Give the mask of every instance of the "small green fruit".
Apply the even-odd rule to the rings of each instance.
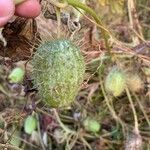
[[[32,134],[32,133],[37,127],[37,119],[31,115],[27,117],[24,124],[24,129],[27,134]]]
[[[9,75],[8,78],[11,83],[18,83],[22,82],[23,78],[24,78],[25,72],[24,70],[18,67],[16,69],[15,67]]]
[[[52,41],[49,41],[41,44],[35,53],[35,54],[32,60],[33,71],[32,72],[32,76],[34,80],[34,84],[38,89],[39,94],[42,100],[47,103],[50,107],[62,107],[70,105],[71,102],[73,102],[78,92],[80,86],[83,80],[84,75],[85,71],[85,63],[83,57],[80,52],[79,48],[72,43],[71,41],[65,40],[56,40]]]
[[[92,132],[95,133],[99,131],[101,126],[100,125],[97,121],[91,118],[87,118],[83,121],[83,125],[86,131]]]
[[[122,70],[121,70],[117,68],[113,68],[109,73],[106,78],[105,83],[105,87],[106,91],[116,97],[121,95],[125,89],[126,85],[126,78]]]

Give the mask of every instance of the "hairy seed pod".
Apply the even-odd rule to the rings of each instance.
[[[76,46],[70,41],[62,39],[63,40],[59,40],[49,41],[44,43],[40,45],[35,54],[32,60],[33,69],[32,76],[34,80],[34,85],[38,88],[39,94],[42,100],[52,107],[61,107],[70,105],[70,104],[75,98],[78,92],[80,86],[83,80],[84,75],[85,71],[85,63],[83,57],[80,52],[79,48]]]
[[[126,85],[126,78],[122,70],[121,70],[117,68],[113,68],[109,73],[106,78],[105,81],[105,87],[106,91],[116,97],[121,95],[125,89]]]
[[[100,126],[99,122],[94,119],[87,117],[89,118],[87,118],[83,121],[83,125],[86,131],[92,132],[95,133],[99,131],[101,126]]]
[[[36,118],[33,116],[32,115],[28,116],[25,120],[24,127],[25,132],[28,134],[32,134],[32,133],[37,127],[37,123],[38,123]]]
[[[127,75],[127,85],[129,89],[133,92],[139,92],[142,88],[143,90],[143,82],[139,75],[138,74],[134,74],[130,73]]]
[[[8,78],[11,83],[18,83],[22,82],[25,74],[25,71],[21,68],[17,67],[16,69],[15,67],[9,75]]]

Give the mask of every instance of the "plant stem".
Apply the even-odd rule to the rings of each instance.
[[[66,0],[68,4],[76,8],[79,8],[83,10],[92,16],[98,25],[99,24],[100,26],[104,26],[101,20],[97,15],[91,8],[86,5],[82,3],[77,0]],[[104,28],[101,28],[103,37],[104,37],[106,47],[108,51],[109,56],[111,53],[110,48],[108,42],[108,34]]]
[[[126,93],[130,103],[132,111],[133,111],[134,120],[135,124],[135,131],[138,135],[139,134],[138,123],[138,119],[134,105],[132,98],[128,89],[127,87],[126,89]]]
[[[139,98],[134,92],[133,94],[134,96],[139,105],[140,108],[143,113],[144,116],[150,128],[150,120],[144,109],[144,107],[141,103]]]
[[[60,38],[60,31],[61,23],[61,19],[60,8],[56,7],[56,13],[58,26],[57,27],[57,38]]]
[[[102,90],[102,94],[103,93],[106,104],[107,105],[109,110],[112,115],[112,116],[116,121],[117,124],[119,122],[121,124],[124,136],[125,136],[125,129],[124,125],[122,121],[117,115],[115,111],[111,105],[110,102],[110,100],[107,96],[105,92],[103,82],[102,84],[102,80],[100,77],[100,85]]]
[[[54,114],[58,122],[63,129],[66,133],[71,133],[72,135],[76,134],[76,132],[72,130],[67,127],[62,123],[56,110],[57,109],[53,109]]]

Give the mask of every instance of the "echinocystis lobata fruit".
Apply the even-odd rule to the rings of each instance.
[[[35,53],[32,60],[33,69],[32,76],[34,80],[34,85],[38,88],[39,94],[42,100],[46,102],[49,106],[54,107],[59,107],[68,106],[75,98],[79,89],[79,87],[82,83],[85,71],[85,64],[84,59],[80,52],[79,48],[72,43],[71,41],[65,40],[61,39],[63,40],[58,40],[48,41],[44,43],[41,44]]]
[[[17,67],[15,68],[11,71],[11,72],[8,77],[10,82],[13,83],[18,83],[22,82],[25,75],[25,71],[21,68]]]
[[[37,127],[38,122],[36,118],[34,116],[30,115],[25,119],[24,128],[24,129],[27,134],[32,134],[32,133]]]
[[[99,131],[101,127],[101,126],[98,121],[92,118],[88,118],[90,117],[86,118],[83,122],[83,125],[86,131],[92,132],[95,133]]]
[[[116,97],[121,95],[125,89],[126,85],[126,77],[123,71],[120,69],[116,67],[114,68],[112,68],[112,69],[107,76],[105,82],[105,87],[106,91]]]

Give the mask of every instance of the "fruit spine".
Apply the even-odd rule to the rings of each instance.
[[[83,57],[80,52],[79,48],[76,46],[70,41],[62,39],[63,40],[59,40],[49,41],[44,43],[40,45],[35,54],[32,60],[33,69],[32,76],[33,77],[35,86],[38,88],[39,94],[43,101],[44,101],[49,105],[52,107],[59,107],[68,106],[75,98],[79,89],[80,84],[82,83],[85,71],[85,63]]]

